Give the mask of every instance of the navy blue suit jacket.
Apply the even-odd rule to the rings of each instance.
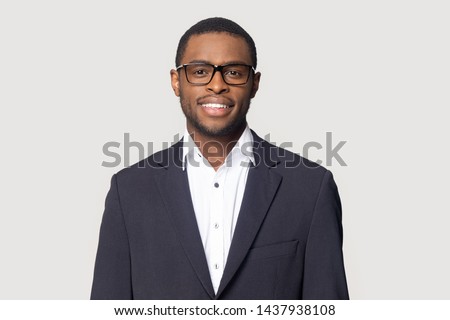
[[[220,286],[216,295],[213,289],[191,199],[187,174],[181,167],[182,141],[114,175],[106,201],[101,227],[91,295],[91,299],[348,299],[348,294],[342,252],[341,204],[337,188],[330,171],[291,152],[275,147],[253,133],[255,165],[250,168],[241,209]]]

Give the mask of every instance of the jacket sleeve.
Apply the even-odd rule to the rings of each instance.
[[[105,206],[100,231],[99,241],[95,265],[91,296],[91,300],[102,299],[118,299],[116,300],[132,299],[131,270],[130,253],[127,232],[119,198],[117,179],[117,175],[113,175],[111,182],[111,186],[106,198]]]
[[[331,172],[327,171],[324,175],[315,207],[306,245],[304,273],[304,278],[302,298],[309,300],[318,300],[325,299],[329,300],[344,299],[349,299],[344,266],[342,247],[343,239],[341,203],[337,187],[333,179]]]

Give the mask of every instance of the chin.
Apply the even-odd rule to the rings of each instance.
[[[214,137],[222,137],[231,136],[242,129],[246,124],[246,120],[244,118],[243,120],[223,126],[217,127],[219,126],[206,126],[202,124],[194,124],[194,125],[201,134],[205,136]]]
[[[198,127],[199,132],[206,136],[213,137],[222,137],[230,135],[233,131],[234,130],[229,130],[231,129],[227,127],[221,128],[213,127],[215,128],[202,127]]]

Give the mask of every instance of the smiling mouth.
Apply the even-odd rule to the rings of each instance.
[[[211,103],[207,103],[205,104],[201,104],[201,106],[205,108],[218,109],[226,109],[231,108],[231,106],[223,104]]]

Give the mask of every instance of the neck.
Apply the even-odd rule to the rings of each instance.
[[[188,132],[202,154],[216,171],[224,162],[227,156],[231,151],[242,134],[245,129],[247,124],[245,122],[242,127],[237,130],[229,135],[223,136],[212,136],[206,135],[200,132],[195,128],[188,124],[187,127]]]

